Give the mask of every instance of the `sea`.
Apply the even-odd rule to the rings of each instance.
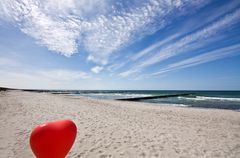
[[[63,93],[67,95],[82,96],[90,98],[101,99],[107,99],[111,100],[127,98],[145,97],[154,96],[182,94],[190,94],[186,96],[180,96],[163,98],[147,99],[142,99],[137,102],[142,102],[153,103],[157,106],[162,106],[163,104],[167,104],[170,106],[192,107],[203,108],[229,109],[232,110],[240,111],[240,91],[198,91],[166,90],[71,90],[67,91],[54,91],[54,93]]]

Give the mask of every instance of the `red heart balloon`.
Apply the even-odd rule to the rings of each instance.
[[[36,156],[38,158],[65,158],[72,146],[76,137],[77,129],[76,125],[70,120],[59,120],[61,121],[50,122],[42,124],[33,129],[33,130],[30,137],[30,142],[31,148],[33,152]]]

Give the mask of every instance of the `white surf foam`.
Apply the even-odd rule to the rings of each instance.
[[[194,97],[196,98],[184,97],[177,97],[180,99],[194,100],[201,101],[208,100],[212,100],[227,101],[233,101],[240,102],[240,98],[233,98],[219,97],[211,97],[199,96]]]

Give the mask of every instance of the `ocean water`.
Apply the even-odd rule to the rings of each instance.
[[[94,90],[85,91],[81,90],[79,91],[66,91],[63,93],[67,93],[70,95],[76,95],[93,98],[102,99],[120,99],[124,98],[145,97],[152,96],[165,95],[178,94],[187,93],[191,93],[191,95],[187,96],[182,96],[165,98],[161,98],[145,100],[140,100],[140,102],[144,102],[155,103],[160,106],[161,104],[158,103],[166,103],[174,106],[197,107],[206,108],[210,108],[227,109],[236,110],[240,111],[240,91],[179,91],[149,90],[142,90],[138,91],[132,90],[125,91],[109,90]]]

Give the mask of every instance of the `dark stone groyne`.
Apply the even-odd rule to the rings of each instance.
[[[2,91],[13,90],[15,89],[3,87],[0,87],[0,91]]]
[[[153,96],[143,97],[129,98],[117,99],[115,100],[128,101],[134,101],[145,100],[150,99],[165,98],[172,97],[185,96],[194,95],[191,93],[185,93],[183,94],[175,94],[163,95]]]

